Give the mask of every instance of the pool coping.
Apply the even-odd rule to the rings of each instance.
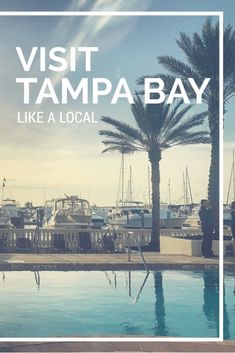
[[[35,343],[27,342],[8,342],[0,343],[0,351],[3,352],[97,352],[95,353],[104,352],[126,352],[130,353],[137,352],[205,352],[235,352],[235,340],[228,340],[226,341],[213,343],[211,342],[88,342],[90,341],[77,343],[71,342],[55,342],[51,343],[41,342],[33,342]]]
[[[140,256],[136,254],[132,256],[129,262],[127,258],[127,254],[18,254],[8,254],[0,254],[0,271],[105,271],[112,270],[110,271],[146,270]],[[183,255],[161,255],[157,253],[144,253],[145,259],[149,270],[219,270],[219,259],[215,257],[207,259],[200,257],[194,257]],[[235,257],[234,257],[224,259],[224,269],[230,271],[235,270]]]
[[[143,264],[131,263],[109,263],[105,264],[95,263],[86,264],[82,263],[53,263],[55,264],[47,263],[40,264],[30,263],[6,263],[4,264],[0,264],[0,271],[129,271],[127,270],[138,271],[145,270]],[[159,264],[147,263],[149,271],[164,270],[219,270],[219,264],[168,264]],[[235,268],[235,264],[234,266],[228,266],[224,269],[231,269]]]

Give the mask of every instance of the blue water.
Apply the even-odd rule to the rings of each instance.
[[[224,280],[225,284],[224,295],[224,338],[227,339],[231,339],[235,340],[235,274],[233,273],[227,273]]]
[[[103,272],[99,271],[89,272],[40,272],[40,284],[35,280],[34,272],[5,272],[5,279],[0,280],[0,336],[5,337],[105,336],[164,336],[187,337],[218,337],[219,315],[218,273],[213,271],[203,272],[181,271],[171,271],[152,272],[145,278],[146,273],[141,271],[125,272]],[[226,293],[227,307],[228,314],[234,312],[234,298],[229,289]],[[229,288],[234,284],[234,277],[228,277],[227,282]],[[230,325],[235,325],[235,319],[230,317]]]

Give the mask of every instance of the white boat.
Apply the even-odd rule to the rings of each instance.
[[[150,229],[152,226],[152,210],[144,206],[144,204],[140,202],[133,202],[136,206],[131,205],[120,207],[114,210],[114,208],[109,214],[109,223],[117,224],[126,228],[145,228]],[[160,204],[160,228],[170,228],[172,229],[181,228],[187,216],[182,216],[177,212],[173,212],[167,204]]]
[[[108,216],[112,207],[108,206],[102,206],[104,207],[100,206],[94,205],[90,208],[92,208],[92,218],[96,216],[100,217],[104,220],[105,225],[108,221]]]
[[[0,229],[10,229],[15,227],[12,225],[9,213],[7,210],[1,207],[0,208]]]
[[[91,217],[92,213],[88,201],[73,195],[74,196],[70,196],[49,201],[46,203],[45,212],[44,211],[45,217],[45,228],[53,228],[78,229],[87,230],[91,228]]]
[[[200,205],[198,205],[192,209],[185,221],[183,225],[183,228],[192,228],[199,229],[201,228],[201,224],[199,215]],[[231,226],[232,219],[231,214],[231,209],[230,205],[224,205],[223,210],[223,224],[224,228],[230,228]]]
[[[223,224],[224,228],[230,228],[231,226],[232,221],[231,210],[231,206],[229,205],[224,205],[223,212]]]
[[[91,232],[91,209],[88,201],[73,195],[74,196],[67,196],[63,198],[56,199],[46,202],[46,206],[44,212],[44,228],[53,229],[52,238],[52,246],[55,252],[63,252],[67,251],[78,252],[88,252],[92,250]]]
[[[185,221],[184,222],[182,228],[191,228],[200,229],[200,218],[195,215],[189,215]]]
[[[3,200],[2,203],[2,208],[6,210],[9,214],[11,221],[12,224],[17,228],[23,228],[24,226],[24,218],[18,203],[16,200],[7,198],[8,199]]]
[[[102,217],[94,213],[92,213],[91,221],[92,223],[92,228],[95,229],[100,229],[104,227],[105,225],[105,219]]]

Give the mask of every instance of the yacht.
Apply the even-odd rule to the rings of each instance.
[[[91,219],[92,223],[92,228],[95,229],[101,229],[105,226],[106,222],[105,224],[105,219],[102,217],[98,215],[93,212],[92,215]]]
[[[8,199],[3,200],[2,203],[2,208],[6,210],[9,214],[11,222],[16,228],[24,228],[24,218],[18,203],[16,200],[7,198]]]
[[[199,205],[192,208],[191,212],[187,215],[182,228],[189,228],[200,229],[200,222],[199,213],[200,207]]]
[[[77,196],[71,195],[73,196],[67,196],[64,198],[55,199],[50,201],[47,201],[44,213],[44,223],[46,228],[55,228],[76,229],[74,230],[80,229],[87,230],[91,228],[91,219],[92,213],[88,201]]]
[[[223,210],[223,224],[224,228],[230,228],[232,223],[231,208],[231,206],[229,205],[224,205]]]
[[[8,211],[2,207],[0,207],[0,229],[9,229],[14,228],[14,227],[11,222],[10,216]]]
[[[201,228],[201,224],[199,215],[200,205],[198,205],[194,207],[188,215],[183,225],[183,228],[192,228],[199,229]],[[225,229],[229,229],[231,226],[232,219],[231,214],[231,209],[230,205],[224,205],[223,208],[223,226]]]
[[[110,210],[109,216],[109,223],[117,224],[126,228],[145,228],[150,229],[152,226],[152,210],[149,208],[144,206],[144,203],[140,202],[128,202],[128,205],[118,207],[118,208]],[[166,204],[160,204],[160,228],[179,229],[181,228],[187,216],[182,216],[177,212],[171,210],[170,206]]]
[[[91,232],[91,219],[92,213],[88,200],[82,199],[75,195],[67,196],[64,198],[54,199],[46,202],[46,206],[44,210],[44,223],[43,221],[44,228],[52,229],[52,243],[53,251],[58,252],[64,252],[68,251],[75,252],[88,252],[92,250]]]

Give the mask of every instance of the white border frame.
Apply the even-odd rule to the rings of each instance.
[[[97,337],[50,337],[48,338],[44,337],[26,338],[20,337],[12,338],[0,338],[0,342],[219,342],[223,341],[223,318],[224,320],[223,309],[224,302],[223,293],[223,285],[224,281],[223,270],[223,206],[223,151],[223,65],[223,11],[133,11],[115,12],[103,11],[97,12],[81,11],[82,12],[73,11],[0,11],[0,17],[5,16],[10,17],[19,16],[23,16],[27,17],[32,16],[110,16],[114,17],[121,16],[201,16],[218,16],[219,20],[219,107],[220,129],[219,135],[220,147],[219,153],[220,163],[220,170],[219,174],[220,184],[219,196],[220,200],[220,212],[219,229],[220,233],[219,262],[219,338],[207,338],[203,337],[199,338],[179,337]]]

